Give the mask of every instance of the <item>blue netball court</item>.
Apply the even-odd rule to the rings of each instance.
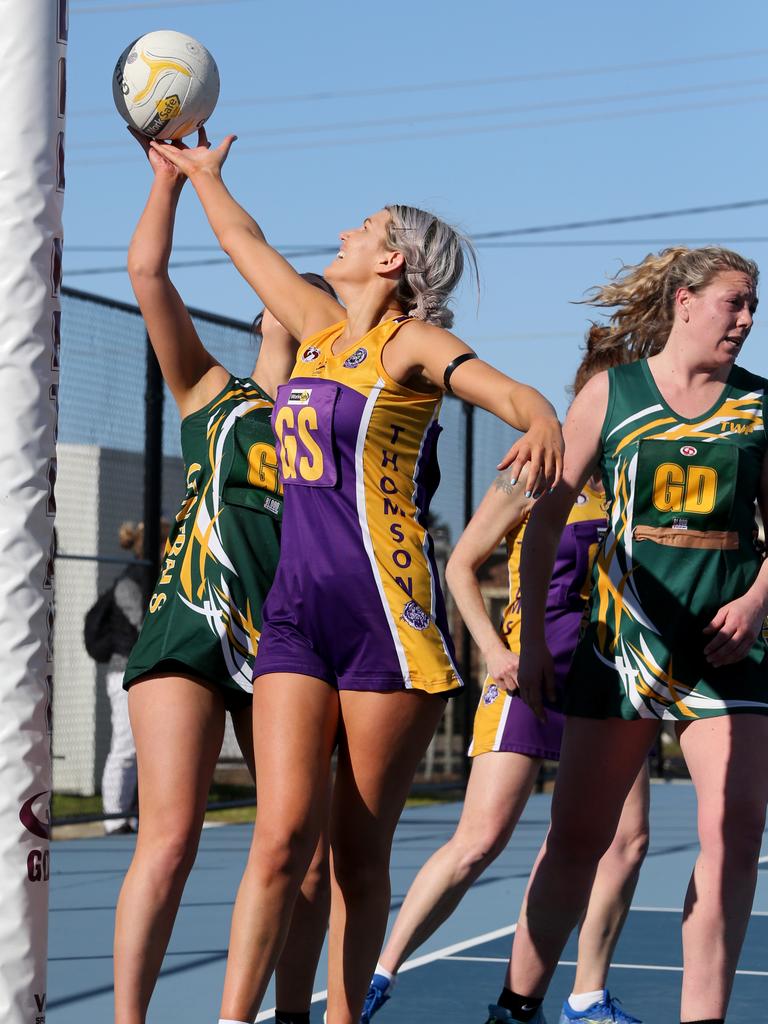
[[[534,796],[506,851],[473,888],[457,912],[402,970],[395,995],[375,1019],[383,1024],[407,1024],[432,1021],[442,1024],[482,1024],[501,987],[515,920],[524,886],[548,822],[549,797]],[[641,875],[633,907],[619,945],[608,984],[628,1010],[649,1024],[678,1024],[681,971],[680,924],[683,894],[696,852],[694,789],[686,783],[667,783],[652,786],[650,851]],[[112,1020],[111,939],[115,902],[133,845],[132,836],[56,842],[53,849],[48,1016],[49,1024],[76,1024]],[[229,825],[205,830],[149,1017],[150,1024],[215,1024],[224,970],[231,907],[250,840],[251,826]],[[764,846],[755,904],[728,1017],[729,1024],[750,1024],[767,1019],[768,991],[768,834]],[[459,803],[408,809],[399,826],[394,847],[392,873],[392,916],[396,912],[415,873],[431,853],[450,836],[461,811]],[[562,1000],[570,990],[576,947],[570,942],[545,1005],[549,1024],[556,1024]],[[325,964],[321,962],[312,1019],[319,1024],[324,1008]],[[267,1009],[256,1019],[272,1020]]]

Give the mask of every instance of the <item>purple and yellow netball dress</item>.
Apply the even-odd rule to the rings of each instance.
[[[541,723],[526,704],[496,685],[490,676],[486,678],[475,719],[469,756],[495,751],[508,751],[551,760],[559,760],[565,716],[561,710],[565,682],[576,645],[582,619],[590,592],[592,569],[600,541],[607,529],[607,520],[603,508],[604,494],[587,484],[571,510],[559,544],[547,599],[545,626],[546,641],[553,659],[558,700],[554,706],[547,703],[547,721]],[[509,600],[502,619],[502,634],[511,651],[519,654],[521,625],[519,577],[520,559],[527,516],[506,537],[509,565]]]
[[[289,672],[314,676],[342,689],[390,692],[409,688],[442,694],[461,688],[430,536],[425,525],[430,502],[439,480],[436,452],[441,391],[418,392],[391,379],[382,365],[381,350],[409,316],[380,323],[354,345],[335,356],[331,348],[344,329],[345,321],[328,328],[302,343],[290,381],[278,389],[273,418],[284,498],[281,552],[275,579],[264,607],[264,621],[254,675]]]

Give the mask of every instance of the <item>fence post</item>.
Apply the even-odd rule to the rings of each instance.
[[[465,684],[463,725],[464,769],[465,784],[467,782],[471,765],[470,760],[466,755],[472,736],[474,701],[472,663],[472,639],[468,628],[462,619],[461,636],[461,668]],[[464,526],[466,527],[473,514],[474,499],[473,492],[474,442],[474,406],[467,402],[462,402],[465,423],[464,440]]]
[[[145,603],[148,604],[158,576],[160,567],[160,527],[162,492],[162,470],[163,414],[164,396],[162,375],[158,361],[147,333],[146,340],[145,434],[144,493],[144,559],[150,564],[146,567],[145,586]]]

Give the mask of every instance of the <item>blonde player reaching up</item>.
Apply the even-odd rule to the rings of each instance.
[[[452,553],[446,570],[447,583],[489,669],[475,718],[473,740],[468,754],[474,759],[460,819],[453,837],[424,864],[408,891],[371,982],[360,1024],[366,1024],[392,995],[395,975],[403,963],[452,913],[470,887],[505,848],[530,795],[543,759],[559,760],[563,725],[562,694],[587,599],[593,562],[608,522],[603,509],[604,493],[600,479],[587,480],[573,504],[559,544],[546,610],[546,637],[556,663],[557,700],[547,705],[546,721],[540,721],[516,694],[520,630],[519,560],[527,521],[533,502],[518,488],[510,486],[508,472],[503,472],[489,489]],[[648,842],[648,774],[643,767],[626,801],[613,843],[600,862],[580,930],[578,966],[573,991],[563,1010],[563,1020],[570,1023],[604,1020],[624,1024],[636,1022],[607,991],[605,983],[612,954],[629,907]],[[506,540],[509,572],[509,600],[503,616],[502,636],[487,615],[476,572],[502,540]],[[594,374],[629,358],[622,348],[603,353],[587,350],[573,383],[576,395]],[[490,1021],[505,1021],[505,992],[490,1009]]]
[[[517,476],[529,465],[529,490],[549,488],[559,478],[562,438],[553,408],[538,392],[488,366],[451,332],[450,296],[462,276],[466,243],[455,229],[426,211],[397,203],[373,212],[354,227],[341,231],[339,253],[324,273],[344,303],[343,308],[304,282],[266,240],[258,224],[237,204],[222,182],[221,169],[234,138],[230,137],[216,149],[155,147],[188,174],[221,245],[270,310],[301,343],[289,384],[279,389],[273,419],[285,498],[281,557],[264,610],[264,625],[254,672],[254,739],[260,802],[252,847],[235,906],[221,1012],[222,1021],[252,1021],[284,942],[298,888],[329,812],[332,855],[328,996],[328,1024],[357,1024],[383,938],[389,909],[389,860],[393,833],[415,773],[445,707],[444,696],[461,690],[425,516],[438,479],[436,448],[440,402],[448,390],[526,431],[501,463]],[[331,808],[327,799],[332,753],[339,744]]]

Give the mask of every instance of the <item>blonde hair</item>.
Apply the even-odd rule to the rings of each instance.
[[[664,346],[673,325],[675,296],[678,289],[684,287],[694,292],[702,290],[722,271],[735,270],[750,276],[756,291],[759,274],[757,264],[733,251],[719,246],[710,246],[693,249],[679,245],[650,254],[639,264],[623,266],[609,283],[592,289],[584,302],[599,307],[616,307],[607,324],[593,322],[587,334],[587,350],[597,351],[622,346],[635,358],[644,358],[660,351]]]
[[[462,276],[466,254],[478,279],[476,252],[467,237],[432,214],[414,207],[395,204],[385,207],[390,216],[386,229],[386,243],[389,248],[403,253],[405,264],[397,286],[396,299],[409,314],[415,318],[441,327],[450,328],[455,317],[448,304],[449,298]]]
[[[618,345],[599,347],[588,339],[585,348],[584,355],[577,369],[573,383],[566,389],[575,398],[592,377],[615,366],[622,365],[635,361],[641,357],[628,348]]]

